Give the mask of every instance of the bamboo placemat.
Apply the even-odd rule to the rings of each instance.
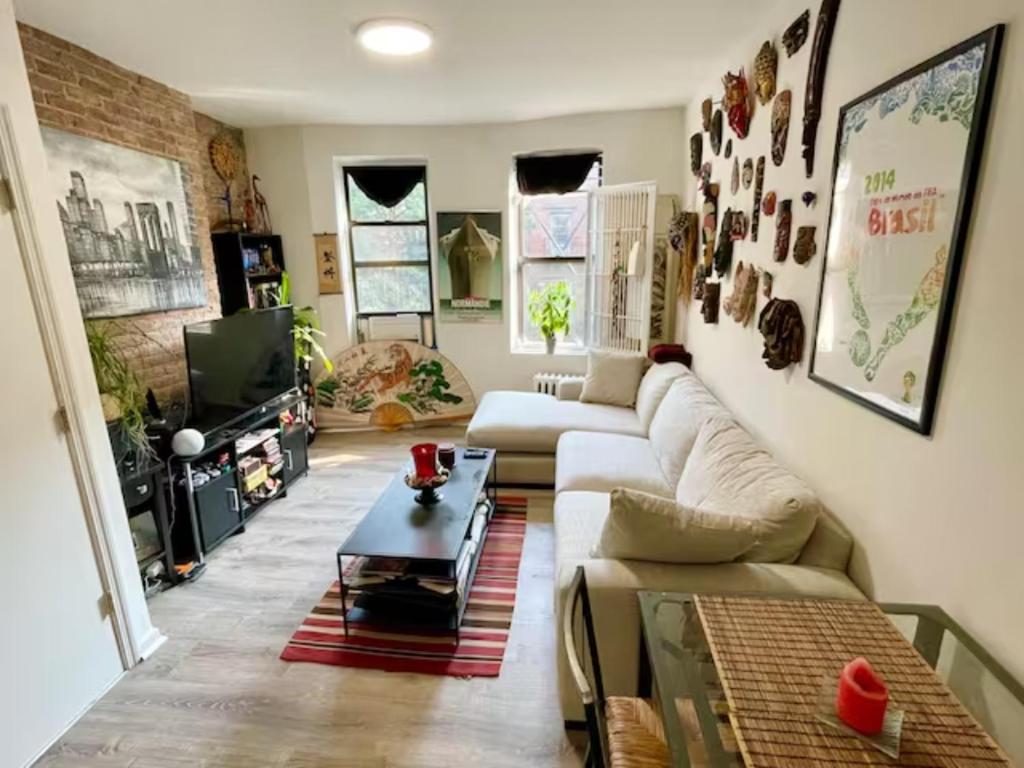
[[[925,768],[988,768],[1011,765],[1006,756],[886,616],[875,604],[847,601],[765,599],[699,595],[695,601],[729,706],[729,717],[747,768],[807,768],[812,765],[836,768],[871,765]],[[859,655],[867,658],[889,687],[891,705],[905,710],[899,760],[892,760],[855,737],[817,721],[815,713],[825,675],[837,675],[844,664]]]

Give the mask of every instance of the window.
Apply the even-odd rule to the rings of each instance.
[[[343,170],[349,228],[350,248],[356,316],[404,313],[432,313],[432,301],[429,238],[427,216],[425,167],[420,166],[351,166]]]
[[[528,309],[531,293],[543,290],[546,285],[560,281],[567,282],[575,302],[570,318],[569,331],[562,343],[578,347],[584,345],[584,323],[586,300],[586,279],[590,229],[588,192],[600,187],[602,180],[602,162],[599,155],[593,162],[584,180],[576,190],[562,194],[516,194],[515,206],[519,230],[519,252],[517,276],[518,308],[518,347],[528,349],[544,343],[540,333],[531,323]]]

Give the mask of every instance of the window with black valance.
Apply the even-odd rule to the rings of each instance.
[[[564,194],[577,191],[584,182],[594,165],[601,158],[601,152],[587,152],[563,153],[556,154],[551,153],[517,156],[516,161],[516,176],[519,192],[524,195],[555,194]]]

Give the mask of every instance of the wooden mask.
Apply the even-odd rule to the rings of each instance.
[[[788,136],[791,110],[792,92],[788,89],[779,93],[774,103],[771,118],[771,153],[774,165],[780,166],[784,160]]]
[[[692,173],[696,176],[699,175],[702,162],[703,134],[698,132],[694,134],[690,137],[690,165]]]
[[[774,244],[773,257],[776,262],[782,262],[786,260],[789,248],[792,219],[791,207],[792,201],[788,199],[779,202],[776,235]]]
[[[761,47],[755,59],[754,66],[754,79],[758,101],[765,106],[775,94],[776,86],[777,60],[777,52],[771,41],[765,41]]]
[[[712,150],[717,157],[720,152],[722,141],[723,119],[721,110],[715,110],[711,122],[711,128],[709,136]]]

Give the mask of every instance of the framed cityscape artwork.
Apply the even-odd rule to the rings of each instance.
[[[437,213],[438,257],[439,319],[443,322],[479,322],[500,323],[502,315],[503,276],[501,212],[441,212]]]
[[[52,191],[56,199],[82,313],[85,318],[113,317],[203,306],[207,304],[202,264],[189,207],[182,167],[177,161],[46,127],[41,129],[47,157]]]
[[[840,109],[827,239],[817,309],[810,377],[830,389],[925,435],[931,430],[987,122],[1003,28],[1001,24],[959,44],[852,101]]]

